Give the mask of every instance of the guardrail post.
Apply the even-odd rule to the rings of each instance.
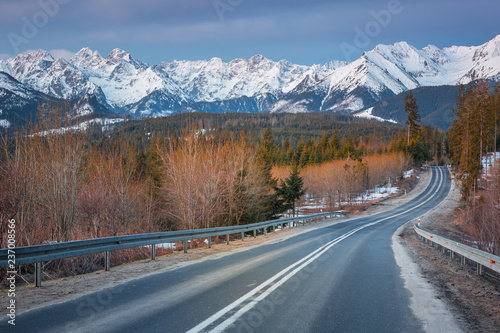
[[[244,237],[244,232],[241,232],[241,240],[244,241],[245,235]]]
[[[155,260],[156,258],[156,244],[152,244],[151,247],[151,260]]]
[[[208,248],[211,248],[212,246],[212,238],[210,235],[208,238]]]
[[[486,274],[484,265],[486,268],[490,268],[495,272],[500,273],[497,267],[488,265],[490,264],[495,264],[498,260],[500,263],[500,258],[490,253],[485,252],[457,242],[449,240],[443,237],[429,233],[421,232],[419,228],[415,226],[415,231],[421,236],[424,241],[437,250],[440,250],[444,256],[455,262],[459,262],[461,266],[465,266],[474,268],[474,262],[476,265],[475,269],[478,276]]]
[[[267,227],[263,228],[263,234],[266,235],[267,235]]]
[[[35,286],[37,287],[41,287],[42,278],[41,273],[41,262],[37,262],[36,264],[35,262]]]
[[[253,231],[253,237],[256,238],[256,234],[257,230],[255,228]]]
[[[184,240],[183,243],[183,247],[184,253],[187,253],[188,252],[187,241],[188,240]]]
[[[111,267],[110,258],[110,251],[106,251],[105,254],[105,271],[110,271],[110,265]]]
[[[227,234],[226,237],[226,242],[228,246],[230,242],[229,238],[229,234]]]
[[[276,231],[276,225],[273,225],[273,233],[277,232]]]

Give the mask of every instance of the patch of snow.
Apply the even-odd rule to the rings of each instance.
[[[92,108],[89,104],[85,104],[84,106],[80,107],[77,111],[77,115],[79,116],[83,116],[91,114],[94,112]]]
[[[375,200],[384,198],[389,196],[389,195],[397,193],[399,189],[400,188],[392,186],[390,183],[387,185],[379,187],[377,185],[374,189],[366,191],[366,193],[360,196],[359,196],[352,201],[356,202],[363,202],[369,200]]]
[[[1,119],[0,122],[0,127],[7,128],[9,128],[11,124],[8,120],[5,119]]]
[[[369,108],[362,111],[353,115],[353,116],[361,118],[369,119],[373,119],[382,122],[390,122],[396,124],[398,122],[392,119],[386,119],[373,115],[372,116],[373,107],[371,108]]]
[[[176,244],[177,243],[162,243],[160,244],[156,244],[156,248],[161,248],[166,249],[175,250],[177,249]]]
[[[483,170],[489,170],[497,164],[497,161],[500,160],[500,152],[496,152],[496,156],[495,153],[491,153],[486,156],[483,156],[482,160],[482,164]]]
[[[391,182],[383,186],[377,186],[373,189],[368,190],[356,197],[351,200],[351,203],[360,204],[365,202],[370,201],[381,199],[397,193],[399,190],[399,188],[391,185]],[[307,193],[306,192],[304,204],[296,207],[296,216],[302,216],[312,214],[308,210],[315,209],[321,211],[319,212],[327,211],[329,206],[327,198],[315,198]],[[292,212],[291,210],[286,212],[286,215],[291,216]],[[344,205],[350,204],[347,202],[342,202],[339,204]]]
[[[96,119],[88,120],[76,125],[55,129],[50,130],[37,133],[33,134],[35,135],[44,136],[50,134],[62,134],[70,131],[72,132],[85,131],[92,125],[101,125],[101,130],[104,131],[108,130],[112,125],[123,122],[127,120],[120,118],[98,118]]]
[[[417,170],[413,169],[406,171],[403,172],[403,178],[405,179],[410,177],[414,175],[417,175]]]

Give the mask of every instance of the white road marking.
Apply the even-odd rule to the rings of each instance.
[[[428,199],[417,205],[405,211],[359,227],[337,238],[322,246],[310,254],[284,269],[255,288],[232,303],[228,305],[188,331],[187,333],[195,333],[200,332],[246,301],[278,279],[283,276],[284,277],[264,292],[221,323],[209,332],[221,332],[228,327],[244,314],[252,308],[276,289],[313,261],[323,254],[336,244],[349,237],[361,230],[387,220],[407,213],[423,205],[435,197],[439,191],[444,178],[441,168],[438,169],[440,181],[438,186],[435,181],[430,191],[432,194]]]

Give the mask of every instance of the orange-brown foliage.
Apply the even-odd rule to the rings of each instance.
[[[344,160],[336,160],[310,166],[308,166],[301,170],[301,175],[304,179],[304,185],[307,189],[307,194],[309,198],[321,200],[326,200],[329,210],[338,209],[341,203],[346,203],[351,204],[351,200],[359,194],[369,189],[386,184],[389,180],[399,178],[404,170],[409,166],[409,160],[405,155],[398,153],[390,153],[388,154],[380,154],[363,157],[363,161],[358,161],[350,159]],[[281,179],[286,178],[289,174],[289,167],[274,167],[272,171],[274,177]]]
[[[466,235],[475,242],[472,245],[480,249],[493,254],[500,255],[500,171],[497,166],[492,172],[491,178],[485,183],[485,189],[478,193],[478,198],[471,198],[465,203],[465,208],[461,210],[457,216],[457,221],[462,227]]]

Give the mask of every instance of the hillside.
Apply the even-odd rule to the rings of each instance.
[[[372,115],[401,122],[404,114],[394,104],[400,94],[415,88],[423,98],[422,109],[424,122],[438,122],[441,128],[447,128],[452,93],[457,85],[470,83],[478,79],[486,79],[496,83],[500,78],[500,35],[482,45],[469,47],[456,46],[440,49],[431,45],[419,50],[405,42],[388,45],[379,45],[351,63],[332,61],[325,64],[308,66],[293,64],[286,60],[273,61],[257,54],[249,59],[235,59],[227,63],[218,58],[208,60],[163,62],[156,65],[149,65],[123,50],[115,49],[105,58],[88,48],[83,48],[69,60],[54,57],[43,49],[0,61],[0,98],[1,119],[5,125],[15,119],[7,113],[16,105],[15,117],[28,118],[40,98],[77,101],[83,98],[93,103],[75,103],[74,114],[87,116],[96,113],[110,113],[139,117],[155,117],[187,112],[225,113],[230,112],[255,113],[281,113],[328,112],[352,114],[373,106]],[[395,100],[387,100],[395,96]]]

